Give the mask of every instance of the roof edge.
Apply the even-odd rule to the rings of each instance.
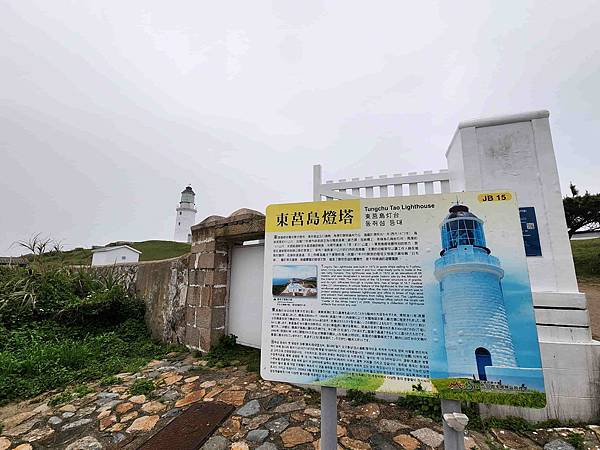
[[[459,122],[457,129],[473,127],[484,127],[528,121],[539,119],[548,118],[550,114],[548,110],[539,110],[537,111],[532,111],[515,114],[490,117],[488,118],[476,119]]]
[[[139,254],[142,254],[142,252],[130,246],[126,245],[120,245],[118,246],[114,246],[97,248],[92,250],[92,253],[108,251],[115,249],[122,248],[127,248]]]

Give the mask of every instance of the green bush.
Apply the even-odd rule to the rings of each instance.
[[[260,350],[236,344],[237,338],[234,334],[230,335],[221,337],[218,344],[211,349],[204,357],[207,361],[209,367],[214,367],[219,368],[234,365],[243,365],[247,366],[247,370],[253,372],[260,372]]]
[[[148,379],[137,379],[132,385],[129,389],[129,393],[133,395],[148,395],[155,389],[155,385],[153,381]]]
[[[362,390],[349,389],[346,394],[346,398],[354,405],[360,405],[372,402],[376,400],[375,396],[373,392],[361,391]]]
[[[399,406],[425,417],[428,417],[439,422],[442,416],[441,409],[441,402],[438,397],[414,396],[410,395],[405,397],[398,397],[397,403]],[[418,392],[418,389],[414,390]]]
[[[91,380],[100,379],[122,372],[134,372],[150,360],[164,356],[171,347],[152,342],[144,322],[144,303],[126,290],[121,274],[113,269],[98,271],[73,269],[55,265],[34,264],[29,268],[0,268],[0,404],[13,400],[38,395],[46,391]],[[78,392],[68,391],[64,398]]]
[[[572,433],[566,438],[566,442],[573,446],[576,450],[581,450],[585,448],[585,443],[584,436],[580,434],[576,433]]]
[[[123,283],[123,274],[116,268],[108,268],[100,270],[80,269],[73,269],[61,266],[48,266],[39,271],[34,264],[32,268],[4,268],[0,270],[0,324],[9,327],[17,327],[23,324],[50,320],[67,324],[80,324],[105,325],[118,324],[129,318],[142,318],[144,313],[144,302],[128,293]]]

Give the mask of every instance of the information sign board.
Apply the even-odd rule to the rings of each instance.
[[[462,193],[272,205],[267,208],[266,227],[261,376],[270,380],[400,394],[409,394],[542,408],[545,404],[544,387],[535,321],[516,198],[512,192],[467,192]]]

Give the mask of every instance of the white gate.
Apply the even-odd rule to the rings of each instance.
[[[230,279],[228,333],[236,335],[238,343],[260,349],[261,341],[262,307],[264,263],[264,244],[254,244],[256,245],[235,246],[232,251]]]

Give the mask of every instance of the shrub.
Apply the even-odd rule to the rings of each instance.
[[[584,436],[578,433],[572,433],[564,440],[578,450],[581,450],[585,448]]]
[[[97,270],[66,267],[58,257],[50,262],[40,257],[47,245],[46,241],[35,237],[30,246],[34,255],[28,268],[0,268],[0,404],[16,399],[36,396],[46,391],[96,379],[112,381],[111,375],[122,372],[135,372],[150,360],[163,357],[172,347],[152,342],[144,322],[144,302],[131,293],[125,283],[125,273],[114,267]],[[88,386],[77,386],[55,397],[54,402],[68,401],[75,396],[85,395]]]
[[[100,385],[104,387],[106,386],[110,386],[116,384],[120,382],[119,378],[113,375],[103,377],[100,382]]]
[[[440,422],[442,416],[441,409],[441,403],[439,397],[417,396],[407,396],[405,397],[398,397],[397,403],[399,406],[412,411],[417,414],[427,417]]]
[[[155,388],[154,382],[148,379],[143,378],[141,379],[137,379],[132,385],[129,389],[129,393],[133,395],[149,395]]]
[[[369,403],[375,401],[375,396],[373,392],[362,391],[353,389],[349,389],[346,394],[346,398],[351,401],[353,405],[359,405]]]

